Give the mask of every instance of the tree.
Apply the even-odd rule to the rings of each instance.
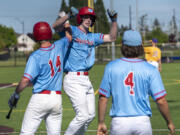
[[[59,11],[60,12],[61,11],[65,11],[67,13],[69,10],[69,8],[66,4],[65,0],[62,0],[61,7]]]
[[[153,30],[160,28],[161,30],[161,26],[158,19],[156,17],[153,23]]]
[[[0,38],[1,42],[3,42],[5,45],[5,47],[11,47],[9,46],[13,45],[17,43],[17,39],[15,31],[14,32],[13,28],[9,28],[5,26],[1,25],[0,26],[0,34],[1,40]],[[4,44],[0,44],[1,46],[2,49],[4,47],[2,45]]]
[[[108,20],[106,13],[106,11],[104,7],[103,1],[101,0],[97,0],[94,7],[95,7],[95,12],[97,17],[96,19],[95,28],[95,32],[108,33],[110,28]]]
[[[161,26],[158,19],[156,17],[155,20],[154,20],[152,28],[153,28],[152,31],[147,32],[146,36],[146,40],[152,40],[152,38],[156,38],[157,39],[159,43],[163,43],[168,42],[168,35],[164,32],[163,31],[161,28]]]
[[[1,36],[0,37],[0,51],[4,49],[5,48],[5,44]]]

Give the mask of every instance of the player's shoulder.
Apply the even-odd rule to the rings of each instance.
[[[116,66],[116,65],[120,63],[120,59],[117,59],[113,60],[108,63],[107,62],[106,68],[112,68]]]
[[[41,56],[41,52],[40,49],[37,49],[37,50],[31,53],[30,56],[31,57],[35,57],[33,58],[40,57]]]
[[[66,43],[70,42],[69,41],[67,37],[65,37],[61,38],[61,39],[54,42],[54,45],[58,45]]]

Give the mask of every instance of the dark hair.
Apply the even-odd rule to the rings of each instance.
[[[122,45],[121,49],[121,53],[124,54],[122,55],[128,58],[133,58],[138,57],[144,55],[144,49],[142,45],[138,46],[134,46]]]
[[[94,24],[96,19],[96,16],[90,15],[80,15],[81,19],[82,19],[80,23],[81,24],[83,20],[84,19],[88,17],[90,17],[91,21],[92,21],[91,26],[91,28]]]

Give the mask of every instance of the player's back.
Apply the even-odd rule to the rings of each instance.
[[[132,59],[122,58],[117,60],[116,60],[109,63],[107,67],[109,67],[111,74],[110,73],[111,83],[112,81],[110,88],[111,86],[112,91],[111,92],[113,99],[114,104],[113,102],[111,113],[112,116],[118,115],[119,116],[136,116],[147,115],[151,115],[151,112],[149,100],[149,95],[151,95],[151,85],[150,85],[152,77],[154,76],[154,70],[158,70],[156,68],[146,62],[145,60],[141,59]]]
[[[34,88],[34,93],[38,92],[42,90],[53,90],[60,91],[61,89],[62,84],[63,68],[63,64],[64,56],[66,52],[66,47],[68,43],[68,40],[66,39],[64,40],[60,40],[56,42],[49,47],[45,48],[41,48],[36,51],[30,55],[26,68],[25,73],[30,75],[33,80]]]
[[[159,48],[155,47],[145,47],[144,49],[145,53],[145,57],[147,60],[148,61],[158,61],[161,57],[161,52]]]

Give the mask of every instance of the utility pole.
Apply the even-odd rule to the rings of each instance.
[[[15,20],[16,20],[22,25],[22,29],[23,39],[23,44],[25,43],[24,40],[25,42],[24,33],[25,33],[24,30],[24,21],[22,21],[18,18],[15,18]]]
[[[138,0],[136,0],[136,30],[139,31],[138,18]]]
[[[116,43],[112,42],[112,60],[115,60],[115,44]],[[113,10],[113,8],[114,0],[111,0],[110,3],[110,9]]]
[[[132,29],[132,17],[131,6],[129,6],[129,29]]]
[[[88,0],[88,7],[92,8],[93,10],[94,8],[94,0]],[[91,32],[94,32],[94,26],[93,26],[89,28],[90,33]]]

